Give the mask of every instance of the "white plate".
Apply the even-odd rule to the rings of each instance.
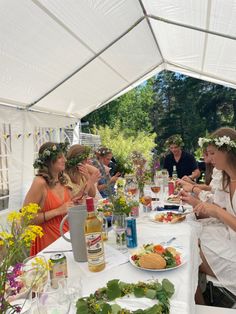
[[[149,216],[150,220],[156,223],[163,224],[167,224],[169,225],[183,222],[184,220],[185,222],[185,219],[181,221],[173,223],[169,222],[162,222],[155,220],[155,217],[158,215],[166,214],[170,212],[177,215],[182,215],[183,213],[176,211],[172,210],[168,210],[166,211],[157,211],[151,212]]]
[[[172,270],[179,268],[185,264],[187,260],[184,254],[180,249],[176,247],[177,251],[181,253],[181,264],[171,268],[157,269],[150,269],[137,266],[134,261],[133,261],[131,257],[136,254],[133,254],[129,256],[129,260],[132,266],[133,266],[139,269],[149,271],[156,272],[160,272]],[[172,247],[174,247],[173,245]]]

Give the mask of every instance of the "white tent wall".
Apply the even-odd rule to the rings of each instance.
[[[32,182],[34,175],[33,162],[35,158],[35,148],[34,137],[36,128],[60,129],[67,128],[72,125],[75,126],[77,121],[76,119],[46,114],[42,113],[32,112],[3,107],[0,106],[0,124],[10,124],[10,134],[11,142],[10,147],[8,147],[9,154],[8,159],[8,164],[9,196],[9,210],[14,210],[19,209],[22,205],[24,197]],[[0,134],[1,141],[4,141],[4,134]],[[55,139],[57,142],[61,139],[56,135]],[[39,139],[43,144],[44,138]],[[4,211],[0,213],[0,215],[5,212]]]

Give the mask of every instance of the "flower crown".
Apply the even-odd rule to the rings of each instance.
[[[142,159],[144,159],[144,157],[142,153],[138,151],[133,151],[131,154],[131,156],[132,160],[136,161]]]
[[[102,156],[104,156],[108,154],[112,153],[112,150],[108,148],[104,147],[101,147],[97,149],[96,153],[97,153]]]
[[[66,166],[68,168],[72,168],[76,166],[83,161],[88,158],[91,152],[91,148],[89,146],[85,146],[84,148],[84,152],[74,157],[67,159]]]
[[[44,166],[46,166],[48,161],[55,161],[57,158],[59,154],[65,154],[68,148],[69,143],[67,142],[63,143],[56,143],[49,147],[44,150],[43,153],[39,154],[38,158],[34,161],[33,167],[36,168],[41,168]]]
[[[167,146],[174,145],[172,144],[179,146],[179,147],[184,146],[184,145],[183,141],[180,135],[178,134],[176,134],[171,136],[166,140],[166,144],[165,142],[166,146]]]
[[[228,150],[236,149],[236,141],[229,139],[231,138],[227,136],[223,136],[221,137],[217,137],[215,138],[211,137],[199,138],[198,143],[198,144],[201,148],[205,148],[209,145],[214,145],[219,148],[221,148],[223,145]]]

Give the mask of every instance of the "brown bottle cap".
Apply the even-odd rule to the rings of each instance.
[[[86,201],[87,211],[90,212],[94,211],[94,203],[93,198],[86,198]]]

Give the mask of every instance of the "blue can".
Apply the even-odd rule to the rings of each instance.
[[[127,223],[126,232],[126,239],[127,247],[129,248],[133,248],[137,247],[137,237],[136,222],[136,218],[131,217],[127,217],[129,218],[126,218]]]

